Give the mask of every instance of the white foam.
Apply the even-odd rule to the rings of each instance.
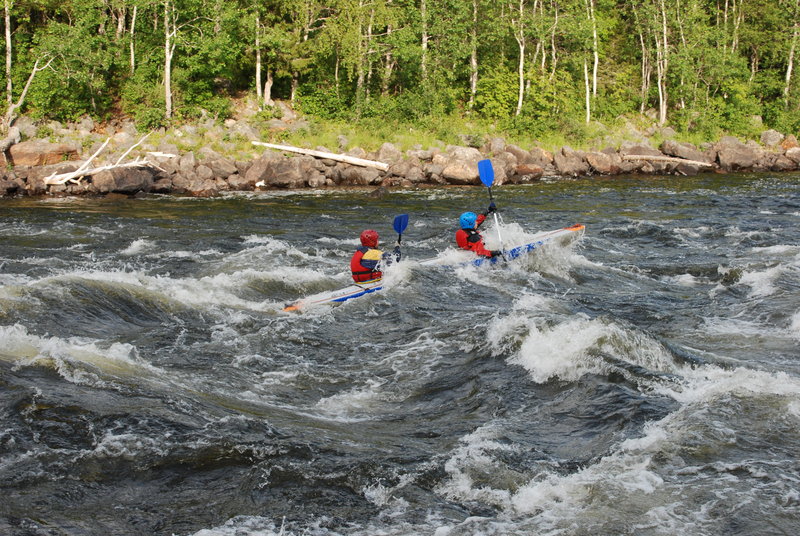
[[[286,532],[283,523],[279,528],[274,524],[271,518],[252,516],[237,516],[219,526],[207,529],[202,529],[194,533],[193,536],[287,536],[293,533]]]
[[[780,265],[758,272],[745,272],[742,276],[740,282],[751,287],[749,297],[764,297],[772,295],[776,291],[775,282],[784,272],[784,268]]]
[[[133,241],[127,248],[123,249],[120,253],[123,255],[129,256],[138,255],[156,248],[157,244],[153,241],[142,238]]]
[[[74,383],[104,386],[109,385],[90,369],[74,366],[80,363],[91,365],[100,371],[119,377],[139,377],[143,375],[158,376],[162,371],[141,359],[136,348],[130,344],[114,343],[106,347],[100,347],[96,341],[80,338],[42,337],[28,333],[27,328],[19,324],[11,326],[0,326],[0,359],[13,363],[15,367],[44,366],[54,369],[65,379]]]
[[[800,340],[800,309],[794,313],[791,319],[791,323],[789,329],[790,336],[796,339]]]
[[[664,281],[670,282],[679,286],[692,287],[696,286],[699,282],[698,278],[690,274],[682,274],[674,276],[666,277]]]
[[[123,458],[135,460],[144,457],[163,457],[169,453],[169,449],[163,445],[163,438],[149,437],[140,434],[126,433],[117,433],[110,431],[106,431],[97,444],[92,454],[100,457]]]
[[[375,417],[374,409],[382,400],[381,388],[387,381],[376,379],[369,379],[361,386],[319,400],[315,407],[326,417],[342,422],[358,422],[371,419]]]

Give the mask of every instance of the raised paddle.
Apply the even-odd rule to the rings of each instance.
[[[485,159],[478,162],[478,169],[481,182],[487,187],[490,198],[490,206],[494,205],[493,197],[491,189],[495,178],[494,172],[491,160]],[[494,214],[495,223],[497,228],[498,235],[498,239],[500,243],[501,252],[505,255],[502,239],[500,232],[500,228],[496,210]]]
[[[394,230],[398,233],[397,243],[400,244],[403,231],[405,230],[408,224],[409,218],[408,214],[402,214],[395,217],[393,223]]]

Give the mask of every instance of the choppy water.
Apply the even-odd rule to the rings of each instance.
[[[522,242],[535,233],[579,222],[587,225],[585,237],[569,247],[552,247],[505,268],[423,269],[415,263],[449,248],[459,212],[486,206],[486,190],[478,187],[396,192],[376,201],[362,191],[264,194],[215,199],[156,198],[133,200],[49,199],[5,200],[0,209],[0,533],[12,535],[154,534],[211,536],[284,535],[756,535],[800,533],[800,177],[711,175],[702,177],[594,180],[495,188],[505,243]],[[294,314],[280,311],[287,301],[347,284],[347,263],[362,228],[375,227],[390,244],[392,217],[407,212],[412,220],[404,235],[406,259],[387,274],[385,291],[343,304]]]

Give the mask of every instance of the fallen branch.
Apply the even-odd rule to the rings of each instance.
[[[389,170],[389,164],[381,162],[363,159],[340,154],[326,152],[300,148],[291,146],[280,145],[254,141],[251,143],[256,145],[284,151],[298,153],[325,159],[329,159],[363,167],[375,168],[384,171]]]
[[[630,161],[637,160],[642,160],[659,162],[680,163],[702,167],[713,167],[714,164],[705,162],[697,161],[674,157],[662,156],[640,155],[622,155],[621,159]]]
[[[107,138],[100,148],[76,170],[71,172],[51,175],[44,180],[45,185],[62,185],[68,182],[78,183],[80,178],[91,175],[114,168],[137,167],[149,167],[160,168],[146,160],[141,160],[138,158],[133,161],[122,164],[120,161],[131,152],[131,150],[143,142],[149,135],[149,133],[132,146],[118,159],[116,163],[89,169],[89,164],[103,151],[110,141],[111,137]]]
[[[45,179],[45,185],[57,185],[64,184],[69,181],[79,182],[75,179],[86,176],[93,175],[106,170],[118,168],[137,167],[157,167],[147,161],[137,160],[121,164],[112,164],[90,169],[80,170],[51,176]]]
[[[72,179],[86,175],[85,171],[88,167],[89,163],[107,146],[111,139],[110,136],[93,155],[88,159],[75,171],[64,174],[55,175],[55,173],[44,179],[45,185],[63,184]]]

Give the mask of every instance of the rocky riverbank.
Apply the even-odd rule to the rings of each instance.
[[[146,144],[124,129],[108,138],[113,157],[128,157],[121,163],[109,158],[96,158],[89,167],[87,154],[94,155],[98,143],[54,142],[33,137],[12,145],[5,153],[5,170],[0,177],[0,196],[43,195],[135,195],[145,193],[212,196],[229,191],[344,187],[409,188],[427,185],[480,185],[476,163],[485,157],[492,160],[496,175],[495,184],[522,184],[547,178],[641,174],[669,174],[692,175],[707,172],[786,172],[800,169],[800,145],[795,137],[770,130],[762,133],[760,143],[728,137],[699,146],[667,139],[656,148],[649,140],[628,141],[596,151],[578,151],[565,146],[554,152],[535,147],[525,149],[495,137],[478,146],[417,147],[403,152],[393,144],[385,143],[374,153],[358,148],[339,147],[343,155],[387,164],[386,170],[272,150],[253,153],[251,158],[237,159],[205,145],[199,150],[181,151],[175,143]],[[243,123],[230,121],[219,131],[221,136],[236,136],[250,142],[257,141],[258,134]],[[85,137],[92,135],[90,129],[72,125]],[[315,147],[317,151],[336,152],[324,147]]]

